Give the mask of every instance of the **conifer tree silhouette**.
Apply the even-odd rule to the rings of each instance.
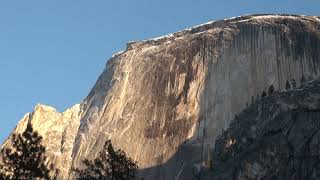
[[[305,85],[306,81],[306,79],[304,75],[302,75],[301,80],[302,81],[300,81],[302,86]]]
[[[286,82],[285,88],[286,90],[290,90],[291,88],[291,86],[288,80]]]
[[[121,150],[115,150],[110,140],[108,140],[105,144],[103,149],[98,157],[94,160],[89,160],[87,159],[83,161],[85,168],[81,170],[77,169],[73,169],[78,180],[134,180],[136,177],[136,171],[138,167],[135,163],[131,158],[126,157],[125,153]]]
[[[5,174],[4,169],[4,168],[0,163],[0,180],[8,180],[9,178],[9,176]]]
[[[268,90],[268,94],[269,96],[273,94],[272,93],[274,92],[274,87],[275,86],[271,85]]]
[[[49,176],[50,170],[54,170],[52,165],[46,165],[45,147],[41,143],[43,138],[36,132],[34,132],[31,123],[29,122],[25,130],[22,134],[13,134],[11,138],[11,142],[12,146],[2,149],[1,152],[2,156],[1,173],[3,179],[25,180],[40,179],[53,179]]]
[[[297,84],[295,79],[291,79],[292,88],[295,89],[297,88]]]
[[[256,99],[259,100],[261,99],[259,98],[261,98],[259,94],[258,93]]]

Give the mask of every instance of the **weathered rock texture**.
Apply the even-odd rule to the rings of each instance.
[[[41,105],[37,105],[35,108],[33,113],[26,114],[18,124],[14,131],[16,133],[22,133],[26,128],[28,122],[31,122],[34,128],[43,138],[43,144],[46,148],[47,152],[46,155],[48,159],[52,163],[60,170],[61,175],[68,174],[71,166],[72,156],[72,150],[74,145],[74,141],[80,124],[80,106],[76,105],[62,113],[57,112],[54,108],[47,106]],[[10,141],[7,140],[2,146],[2,148],[6,146],[10,148]]]
[[[263,98],[251,105],[235,118],[226,132],[221,135],[216,142],[213,159],[214,165],[214,171],[206,174],[207,179],[228,180],[234,179],[241,180],[280,180],[284,179],[289,180],[300,180],[304,179],[313,180],[319,179],[320,175],[320,81],[315,81],[304,88],[282,92],[275,92],[272,96]]]
[[[242,111],[250,100],[265,91],[272,85],[278,90],[283,90],[287,81],[296,81],[298,87],[301,79],[307,81],[318,77],[320,57],[320,21],[319,17],[284,15],[254,15],[234,18],[212,22],[156,39],[129,43],[125,51],[117,54],[108,60],[106,68],[88,96],[80,105],[78,109],[72,111],[74,115],[72,119],[54,118],[60,114],[54,112],[51,120],[51,111],[44,111],[39,117],[48,117],[46,123],[36,123],[35,117],[29,116],[30,120],[36,124],[35,129],[39,131],[51,145],[47,148],[52,152],[52,158],[62,170],[61,179],[73,178],[69,171],[70,167],[79,167],[83,158],[94,158],[102,148],[105,140],[110,138],[115,146],[122,149],[137,162],[141,170],[140,174],[146,179],[166,180],[175,179],[189,179],[193,177],[191,169],[198,166],[206,159],[208,154],[214,147],[214,140],[229,124],[236,114]],[[55,136],[51,138],[52,128],[41,129],[47,123],[51,123],[58,127]]]

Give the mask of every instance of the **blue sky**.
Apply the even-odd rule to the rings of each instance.
[[[107,59],[114,53],[125,48],[125,43],[129,41],[146,39],[163,35],[183,29],[212,20],[247,14],[260,13],[288,13],[312,15],[320,15],[320,0],[226,0],[222,1],[210,0],[120,0],[113,1],[105,0],[96,0],[92,1],[86,0],[30,0],[26,1],[4,0],[0,3],[0,118],[0,142],[4,140],[24,114],[33,110],[34,106],[39,103],[50,105],[61,111],[81,101],[88,93],[105,66]]]

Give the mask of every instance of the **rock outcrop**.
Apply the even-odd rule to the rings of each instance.
[[[14,131],[16,133],[22,133],[26,128],[28,122],[31,122],[34,128],[43,138],[43,144],[46,148],[46,155],[49,161],[56,166],[59,170],[61,175],[68,174],[71,167],[72,157],[72,152],[75,140],[80,123],[80,105],[76,105],[62,113],[57,112],[54,108],[47,106],[38,104],[35,108],[33,112],[26,114],[18,124]],[[10,147],[10,141],[6,140],[2,147]]]
[[[320,175],[320,81],[317,80],[302,88],[281,92],[275,92],[270,97],[266,97],[256,101],[236,117],[228,129],[220,136],[216,142],[213,158],[214,165],[213,171],[207,174],[205,179],[230,180],[230,179],[245,180],[255,180],[259,179],[268,180],[283,180],[281,179],[299,180],[303,179],[314,180],[319,179]]]
[[[27,119],[34,123],[34,128],[50,142],[48,148],[52,155],[52,159],[62,171],[60,175],[61,179],[72,179],[70,172],[70,167],[80,167],[82,159],[96,157],[103,146],[106,139],[111,139],[115,146],[122,149],[132,158],[137,161],[140,168],[140,176],[147,180],[193,179],[193,169],[200,166],[214,148],[214,141],[221,132],[228,127],[231,120],[246,107],[247,103],[269,89],[271,85],[277,90],[284,90],[288,81],[293,85],[298,86],[319,76],[320,48],[320,17],[287,15],[255,15],[234,18],[212,22],[156,39],[128,43],[127,48],[124,52],[118,53],[108,60],[106,68],[85,100],[71,112],[64,116],[59,113],[44,112],[42,116],[47,120],[38,120],[33,116],[27,116],[21,123]],[[53,132],[53,128],[48,128],[47,123],[54,125],[57,130]]]

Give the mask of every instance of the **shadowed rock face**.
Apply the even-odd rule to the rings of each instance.
[[[304,88],[281,92],[275,92],[272,96],[264,98],[254,103],[237,116],[226,132],[221,135],[216,142],[213,159],[214,165],[214,171],[207,173],[205,179],[230,180],[230,179],[245,180],[263,179],[264,180],[290,179],[295,180],[305,179],[314,180],[319,178],[320,174],[320,120],[320,81],[318,80],[313,82]]]
[[[214,147],[214,140],[229,124],[236,114],[242,111],[250,100],[268,89],[272,84],[276,90],[284,90],[287,81],[295,81],[298,86],[304,82],[318,77],[320,56],[320,21],[318,17],[285,15],[256,15],[247,16],[212,22],[156,39],[129,43],[126,50],[115,55],[107,62],[107,66],[88,96],[80,105],[76,113],[78,117],[70,121],[70,125],[60,125],[64,127],[73,127],[62,134],[57,135],[57,142],[52,140],[50,149],[61,149],[63,142],[69,142],[68,149],[62,152],[63,166],[58,165],[62,170],[61,179],[73,178],[68,168],[81,166],[81,159],[96,157],[103,146],[106,139],[111,139],[115,146],[122,149],[132,158],[137,161],[141,171],[140,175],[147,179],[167,180],[174,179],[187,179],[192,177],[191,169],[200,164]],[[62,163],[59,156],[52,155],[52,160]],[[43,130],[43,137],[52,129]],[[50,116],[44,112],[42,116]]]

